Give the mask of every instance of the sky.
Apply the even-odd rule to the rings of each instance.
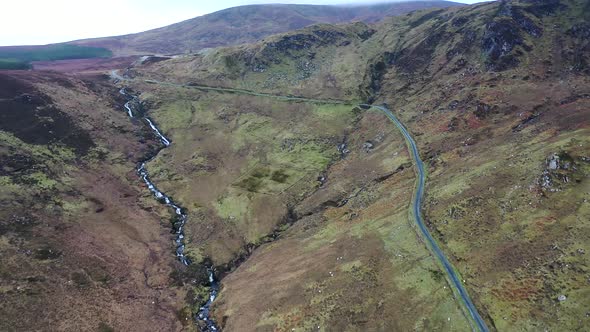
[[[353,1],[333,0],[318,1],[302,0],[276,0],[272,1],[256,0],[120,0],[21,0],[15,1],[9,0],[2,4],[2,16],[0,20],[0,46],[15,45],[35,45],[62,42],[80,39],[118,35],[139,32],[163,26],[230,7],[250,4],[273,3],[329,4],[348,4],[390,2],[386,0],[357,0]],[[483,0],[453,0],[458,2],[469,3],[475,3]]]

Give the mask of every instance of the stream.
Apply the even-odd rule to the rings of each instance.
[[[170,146],[172,142],[167,138],[163,134],[150,118],[143,114],[140,119],[145,120],[154,133],[163,145],[153,156],[139,163],[136,172],[156,199],[170,208],[174,211],[175,217],[172,228],[175,235],[174,240],[176,248],[175,252],[178,259],[183,265],[187,266],[191,264],[191,260],[185,256],[185,240],[184,229],[188,216],[185,209],[175,202],[171,197],[160,191],[150,179],[149,174],[146,168],[146,164],[154,159],[160,151]],[[219,289],[219,285],[215,278],[213,268],[209,267],[208,272],[210,292],[208,301],[200,308],[199,312],[195,315],[195,319],[201,322],[201,330],[205,332],[214,331],[219,331],[214,321],[210,317],[210,306],[217,296]],[[124,87],[118,92],[129,100],[123,105],[130,118],[134,118],[132,102],[137,101],[137,97],[126,92]]]

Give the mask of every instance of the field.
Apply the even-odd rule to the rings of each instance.
[[[147,85],[135,88],[144,92],[144,100],[152,109],[149,114],[174,143],[170,148],[162,152],[148,167],[153,180],[166,192],[170,192],[196,218],[186,230],[199,238],[192,241],[196,244],[210,237],[215,239],[197,247],[190,245],[191,249],[213,259],[214,263],[221,266],[229,263],[249,245],[257,243],[281,224],[287,216],[290,208],[316,187],[318,177],[339,155],[336,147],[351,129],[356,117],[350,106],[331,106],[300,103],[288,103],[271,99],[230,94],[204,93],[194,89],[157,88]]]

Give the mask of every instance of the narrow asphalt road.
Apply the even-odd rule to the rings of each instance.
[[[234,88],[217,87],[195,84],[191,83],[185,84],[159,81],[150,79],[133,79],[124,77],[118,74],[118,70],[112,70],[110,73],[111,78],[118,81],[135,81],[166,86],[194,89],[205,91],[210,91],[231,93],[276,99],[286,101],[313,102],[311,103],[328,104],[353,105],[354,101],[347,101],[332,99],[316,99],[297,96],[285,96],[268,93],[262,93],[244,89]]]
[[[454,293],[459,296],[462,305],[468,312],[476,330],[483,332],[488,332],[489,330],[485,322],[478,313],[477,309],[470,298],[458,275],[430,233],[423,220],[421,212],[422,198],[424,193],[425,177],[425,173],[423,163],[419,155],[416,143],[408,131],[392,112],[386,106],[364,105],[359,106],[371,107],[379,110],[385,114],[398,128],[402,133],[408,144],[417,167],[418,180],[416,193],[412,206],[412,210],[416,224],[429,247],[443,267],[444,271],[447,275]],[[147,83],[188,88],[194,88],[206,91],[226,92],[263,97],[267,97],[289,101],[296,101],[320,103],[331,104],[352,105],[354,103],[346,101],[314,99],[302,97],[284,96],[262,93],[240,89],[225,88],[194,85],[180,84],[150,80],[140,80]],[[111,77],[116,80],[123,81],[131,81],[136,80],[120,76],[115,69],[111,73]]]
[[[413,214],[417,225],[430,248],[442,265],[454,289],[455,293],[459,295],[464,306],[475,323],[477,330],[484,332],[489,331],[486,324],[477,311],[459,277],[446,257],[432,236],[424,223],[421,213],[421,207],[425,181],[425,173],[423,163],[421,159],[415,142],[410,134],[404,126],[390,110],[384,106],[375,106],[371,106],[381,111],[400,129],[408,144],[413,158],[417,166],[418,180],[415,196],[412,207]]]

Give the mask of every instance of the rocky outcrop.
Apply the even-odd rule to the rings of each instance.
[[[573,181],[573,176],[577,170],[577,166],[573,158],[566,152],[562,151],[563,152],[551,154],[545,161],[545,168],[538,181],[539,185],[544,192],[552,192],[561,191],[565,185]]]
[[[496,17],[490,22],[486,26],[481,46],[482,52],[486,57],[486,66],[488,70],[495,71],[501,71],[516,67],[519,63],[519,57],[523,55],[523,51],[530,51],[532,48],[525,43],[525,33],[534,38],[538,38],[542,36],[543,32],[542,28],[527,14],[531,8],[539,6],[536,4],[527,7],[519,6],[514,6],[509,2],[502,2],[500,6]]]
[[[288,34],[282,36],[276,40],[263,44],[260,50],[247,56],[246,62],[248,67],[253,71],[258,72],[264,72],[270,65],[282,63],[286,58],[299,60],[302,69],[313,67],[313,62],[315,55],[314,48],[330,45],[340,45],[344,46],[350,44],[351,40],[350,35],[343,31],[329,27],[318,25],[296,33]]]
[[[523,39],[517,25],[511,19],[503,18],[487,24],[481,46],[482,52],[486,57],[486,66],[488,70],[496,71],[500,71],[515,67],[519,62],[516,55],[511,52],[518,46],[523,45]]]
[[[590,72],[590,66],[588,65],[590,56],[590,24],[586,23],[581,24],[576,24],[566,31],[568,36],[572,37],[572,49],[567,52],[564,48],[563,53],[564,57],[571,62],[571,69],[576,72]]]

